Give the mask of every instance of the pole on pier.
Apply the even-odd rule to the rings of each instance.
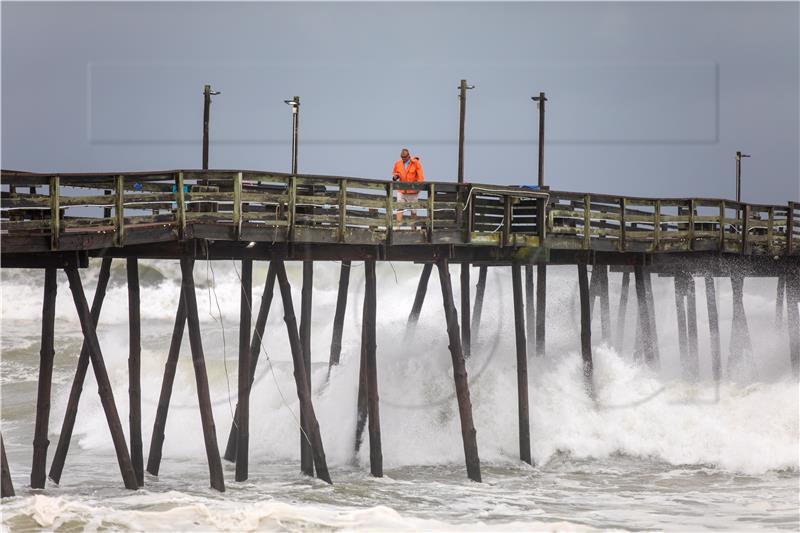
[[[648,365],[655,366],[656,358],[652,345],[652,339],[651,326],[652,324],[646,288],[644,267],[637,264],[634,268],[634,276],[637,300],[639,332],[641,347]]]
[[[618,352],[622,353],[624,348],[624,335],[627,310],[627,304],[629,292],[630,280],[630,272],[623,272],[617,316],[617,323],[616,346]]]
[[[537,264],[536,295],[536,354],[540,357],[544,357],[546,352],[545,336],[546,328],[545,330],[546,306],[546,284],[547,264]]]
[[[581,348],[584,382],[586,390],[590,397],[594,398],[593,383],[593,361],[591,341],[591,318],[589,285],[587,267],[586,263],[577,263],[581,310]]]
[[[733,326],[731,330],[731,342],[730,357],[728,361],[728,368],[729,372],[736,366],[742,363],[744,358],[745,353],[752,355],[752,345],[747,320],[743,303],[743,294],[744,276],[740,273],[736,272],[731,275],[731,281],[733,301]]]
[[[33,445],[33,456],[31,474],[31,488],[45,488],[47,450],[49,445],[48,434],[52,377],[54,357],[54,330],[55,310],[57,291],[57,268],[46,268],[45,277],[42,317],[42,329],[36,415]]]
[[[440,258],[437,263],[449,338],[449,346],[451,354],[461,424],[466,466],[469,479],[477,482],[481,482],[480,465],[476,437],[476,432],[473,421],[471,404],[465,362],[460,339],[457,313],[454,303],[452,287],[447,258]]]
[[[473,338],[477,340],[479,331],[482,314],[482,310],[486,284],[488,266],[479,266],[479,273],[478,282],[476,286],[476,290],[474,306],[472,314],[472,320],[471,329]]]
[[[139,275],[137,258],[127,258],[126,263],[129,312],[129,357],[128,361],[129,377],[129,417],[131,458],[139,486],[144,486],[143,450],[141,420],[141,336]]]
[[[182,258],[180,262],[182,275],[182,289],[185,302],[190,344],[191,349],[205,445],[209,469],[211,487],[221,492],[225,490],[223,472],[218,447],[211,403],[210,394],[201,336],[193,276],[194,261],[189,258]]]
[[[716,383],[719,384],[721,380],[721,346],[716,298],[715,282],[712,276],[707,274],[704,277],[710,338],[711,354],[712,359],[711,363],[713,376]]]
[[[15,493],[4,446],[4,442],[0,434],[0,497],[4,498],[9,497],[14,497]]]
[[[686,289],[685,285],[685,281],[682,275],[679,273],[674,276],[674,289],[676,312],[676,316],[678,331],[678,343],[680,360],[684,375],[687,378],[689,365],[687,328],[685,304]]]
[[[412,308],[408,318],[407,331],[412,331],[418,321],[427,291],[428,283],[433,267],[432,263],[425,263],[421,274]]]
[[[147,473],[158,476],[165,437],[165,428],[181,345],[187,319],[186,303],[183,291],[181,289],[173,332],[166,362],[162,384],[148,456]]]
[[[213,91],[210,85],[204,85],[204,93],[203,130],[202,162],[202,169],[208,170],[209,150],[209,132],[210,118],[211,96],[222,94],[218,91]]]
[[[741,202],[741,164],[742,158],[748,158],[751,156],[742,153],[741,151],[736,151],[736,200],[737,204]],[[739,206],[737,206],[737,219],[739,218],[740,214]]]
[[[364,320],[362,327],[364,331],[363,340],[365,344],[367,391],[369,427],[370,457],[370,470],[372,475],[376,477],[383,477],[383,469],[380,424],[376,356],[376,284],[375,259],[365,260],[365,275]]]
[[[525,322],[526,348],[532,351],[535,346],[535,328],[536,324],[535,313],[534,288],[533,269],[533,265],[525,265]]]
[[[610,304],[608,270],[608,265],[596,265],[593,269],[597,268],[599,277],[598,290],[598,296],[600,300],[601,318],[601,328],[603,341],[610,344],[612,342],[611,333]]]
[[[292,108],[292,165],[291,172],[293,175],[297,173],[298,149],[299,119],[300,101],[300,96],[294,96],[292,99],[283,101]]]
[[[49,473],[49,478],[58,484],[62,474],[74,427],[79,402],[90,361],[89,348],[88,342],[84,339],[79,357],[77,366],[69,396],[61,430]],[[93,325],[98,323],[102,306],[110,276],[111,258],[103,257],[92,304],[91,315]]]
[[[238,377],[237,430],[236,445],[237,443],[235,481],[245,481],[248,477],[249,443],[249,402],[252,370],[250,329],[251,325],[252,277],[252,259],[242,259],[242,267],[240,304],[239,351]]]
[[[274,287],[276,275],[274,265],[270,262],[260,305],[250,346],[250,387],[252,387],[255,378],[255,374],[262,345],[262,340],[264,333],[274,292]],[[224,459],[228,461],[235,461],[238,447],[237,440],[239,412],[239,408],[237,404],[224,455]]]
[[[300,335],[306,378],[310,394],[311,388],[311,332],[313,281],[313,261],[303,261],[303,283],[301,293],[301,300]],[[309,476],[314,476],[314,465],[311,444],[301,430],[300,438],[301,460],[301,471]],[[301,410],[301,426],[305,427],[303,412]]]
[[[471,312],[470,299],[470,265],[467,261],[460,265],[460,303],[462,320],[461,323],[461,340],[465,358],[469,358],[471,354],[471,321],[470,316]]]
[[[516,352],[518,400],[518,428],[520,452],[520,460],[531,465],[530,434],[528,392],[526,320],[522,291],[521,268],[519,264],[512,263],[512,274]]]
[[[86,300],[79,274],[75,267],[69,267],[65,269],[84,337],[84,341],[88,348],[89,356],[98,386],[98,391],[112,437],[120,469],[126,488],[135,490],[139,487],[126,442],[101,350],[96,334],[96,325],[92,318],[88,304]]]
[[[346,308],[351,268],[351,261],[344,259],[341,263],[338,293],[334,321],[329,362],[329,371],[332,366],[339,365],[342,346],[343,326]]]
[[[789,354],[793,375],[796,379],[800,373],[800,312],[797,307],[800,303],[800,270],[796,270],[785,275],[786,282],[787,316],[787,329],[789,333]]]
[[[291,349],[294,368],[294,374],[298,397],[303,418],[302,430],[311,444],[317,477],[327,482],[332,483],[327,466],[318,423],[314,411],[305,365],[302,345],[295,316],[291,293],[291,287],[288,280],[283,260],[275,260],[277,280],[279,285],[284,309],[284,318],[287,328]]]

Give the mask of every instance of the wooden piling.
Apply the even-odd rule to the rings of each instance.
[[[678,339],[679,355],[682,369],[685,377],[687,377],[688,369],[689,364],[687,327],[686,317],[685,300],[686,293],[685,280],[681,274],[676,274],[673,279],[674,283],[674,291],[676,311],[676,317],[678,332]]]
[[[634,276],[637,300],[639,332],[642,352],[643,352],[647,363],[652,367],[656,365],[656,357],[652,347],[653,343],[652,341],[650,308],[646,291],[645,276],[644,268],[640,265],[634,266]]]
[[[311,443],[317,478],[332,483],[327,466],[318,423],[314,411],[306,373],[301,341],[297,326],[291,294],[291,289],[282,260],[275,260],[277,279],[280,289],[284,310],[284,318],[287,328],[291,349],[294,368],[294,374],[298,397],[304,422],[302,429]]]
[[[48,477],[55,483],[59,483],[72,435],[77,414],[78,406],[90,360],[88,344],[84,339],[79,357],[77,367],[70,392],[59,438],[52,461]],[[94,324],[98,322],[110,275],[111,258],[103,258],[93,299],[91,313],[92,320]]]
[[[649,335],[648,339],[649,349],[652,355],[651,358],[652,364],[657,367],[660,365],[660,350],[658,333],[652,284],[651,274],[649,270],[645,268],[644,273],[644,277],[646,292],[646,299],[649,310],[649,317],[650,321],[649,328]]]
[[[2,435],[0,435],[0,497],[4,498],[9,497],[14,497],[15,493],[8,463],[5,451]]]
[[[52,377],[54,357],[54,326],[57,289],[57,268],[46,268],[45,277],[42,316],[42,328],[36,414],[33,447],[33,456],[31,474],[31,488],[45,488],[47,451],[49,444],[48,433]]]
[[[301,298],[300,336],[306,376],[310,395],[311,391],[311,329],[313,285],[313,261],[303,261],[303,280]],[[301,470],[308,476],[314,476],[314,464],[311,445],[301,430],[300,440],[301,460]],[[301,410],[301,426],[305,425],[303,419],[304,415]]]
[[[368,408],[367,399],[368,389],[366,363],[366,341],[365,336],[366,332],[363,325],[366,321],[366,308],[362,308],[362,326],[359,375],[357,394],[357,411],[356,430],[354,450],[356,455],[359,453],[362,442],[362,438],[368,415]]]
[[[581,349],[583,368],[584,382],[587,393],[590,397],[594,398],[593,381],[593,362],[591,342],[591,318],[589,286],[587,267],[585,263],[577,263],[581,311]]]
[[[784,302],[787,300],[786,295],[786,278],[784,274],[780,274],[777,279],[776,301],[775,308],[775,316],[776,326],[780,329],[783,325],[783,314]]]
[[[275,275],[274,265],[271,262],[268,270],[259,310],[256,321],[250,346],[250,388],[254,382],[256,369],[262,346],[262,341],[274,293]],[[225,451],[224,459],[228,461],[235,461],[237,450],[237,440],[239,412],[239,408],[237,403],[233,422],[230,429]]]
[[[470,328],[471,324],[470,315],[471,311],[470,300],[470,264],[465,262],[460,265],[460,289],[461,325],[461,334],[462,346],[465,358],[469,358],[471,354],[471,332]]]
[[[345,260],[341,262],[338,294],[334,320],[329,362],[329,371],[332,366],[339,365],[342,345],[343,325],[345,315],[350,277],[351,265],[351,261]]]
[[[245,481],[248,477],[249,439],[249,402],[252,370],[250,329],[251,325],[252,277],[252,260],[243,258],[242,263],[240,304],[239,351],[238,373],[237,434],[236,441],[237,445],[235,481]]]
[[[432,263],[425,263],[423,267],[412,308],[408,319],[407,330],[411,329],[417,324],[427,291],[427,287],[433,266]]]
[[[481,319],[484,296],[485,292],[488,266],[480,266],[479,273],[478,282],[476,286],[476,290],[474,306],[472,314],[472,320],[471,329],[473,341],[474,341],[478,338]]]
[[[187,318],[185,297],[181,289],[170,346],[166,362],[163,380],[148,454],[147,473],[157,476],[159,472],[165,434],[165,428],[179,354]]]
[[[619,353],[624,352],[624,336],[627,311],[627,304],[629,292],[630,280],[630,272],[623,272],[617,316],[617,323],[616,346]]]
[[[716,293],[714,279],[710,274],[704,276],[708,318],[712,363],[712,372],[714,379],[717,384],[720,382],[722,365],[721,360],[721,346],[716,298]]]
[[[126,263],[129,312],[129,357],[128,361],[129,377],[129,423],[131,459],[139,486],[144,486],[143,450],[141,420],[141,336],[140,313],[140,299],[138,262],[137,258],[127,258]]]
[[[378,389],[376,355],[376,282],[375,259],[367,259],[365,263],[365,275],[364,320],[362,327],[364,332],[363,336],[366,370],[369,429],[370,453],[370,470],[372,475],[376,477],[383,477],[383,472]]]
[[[608,265],[595,265],[593,268],[593,274],[595,268],[598,269],[599,280],[598,287],[598,296],[600,300],[601,316],[601,328],[603,341],[610,344],[612,342],[611,333],[610,306],[608,271]]]
[[[800,270],[796,270],[786,274],[787,326],[787,330],[789,333],[789,356],[793,375],[796,379],[800,374],[800,312],[797,305],[800,304]]]
[[[526,348],[532,351],[535,346],[535,329],[536,325],[535,312],[533,265],[525,265],[525,324]]]
[[[98,391],[110,430],[123,480],[126,488],[135,490],[139,487],[114,399],[111,386],[98,340],[96,334],[96,325],[92,318],[88,304],[86,300],[79,274],[75,267],[69,267],[65,269],[83,334],[85,343],[88,347],[89,356],[98,386]]]
[[[471,404],[465,362],[460,339],[457,313],[454,303],[452,287],[447,258],[440,258],[437,263],[443,299],[443,303],[446,320],[458,402],[467,472],[469,479],[477,482],[481,482],[480,465],[476,437],[476,432],[473,421]]]
[[[201,417],[210,478],[210,486],[221,492],[225,490],[222,468],[218,447],[211,403],[210,394],[201,336],[193,276],[193,269],[194,261],[189,258],[182,258],[180,262],[182,275],[182,289],[185,301],[187,321]]]
[[[689,379],[696,379],[699,375],[699,348],[697,319],[696,294],[694,277],[690,274],[685,274],[686,307],[687,323],[689,365],[688,369]]]
[[[546,284],[547,264],[537,264],[536,296],[536,354],[540,357],[544,357],[546,352],[545,336],[546,332],[545,328],[546,324],[545,320],[546,316]]]
[[[521,275],[521,266],[515,263],[511,265],[512,276],[516,349],[517,375],[518,401],[518,430],[520,454],[520,460],[531,464],[529,411],[528,396],[527,355],[526,326],[526,318],[523,301]],[[526,266],[526,279],[528,268]]]
[[[744,276],[737,272],[731,275],[733,310],[730,350],[730,357],[728,361],[728,368],[730,373],[732,368],[742,363],[744,354],[752,355],[752,345],[747,320],[743,303],[743,292]]]

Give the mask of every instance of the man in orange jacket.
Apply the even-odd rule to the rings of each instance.
[[[420,182],[424,181],[424,176],[422,167],[418,157],[411,157],[408,148],[403,148],[400,154],[400,158],[394,165],[392,173],[394,181],[407,182]],[[408,190],[398,189],[397,193],[397,203],[418,202],[418,190]],[[403,220],[404,209],[398,209],[396,212],[396,219],[398,222]],[[411,209],[412,220],[416,218],[416,211]]]

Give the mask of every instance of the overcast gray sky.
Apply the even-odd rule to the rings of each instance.
[[[201,162],[202,88],[206,82],[223,93],[213,100],[210,167],[289,171],[291,114],[283,99],[301,96],[300,172],[387,178],[402,145],[421,156],[427,179],[452,180],[456,176],[459,79],[464,78],[477,87],[468,93],[465,171],[468,181],[535,184],[538,128],[533,93],[548,92],[545,180],[554,188],[639,195],[734,197],[735,150],[753,155],[744,165],[743,198],[755,202],[800,201],[800,82],[800,3],[382,3],[2,3],[2,167],[36,171],[111,171],[199,167]]]

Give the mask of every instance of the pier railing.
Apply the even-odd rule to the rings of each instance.
[[[275,172],[180,170],[115,174],[38,174],[2,171],[0,221],[5,251],[34,251],[89,249],[195,238],[225,240],[357,244],[447,244],[512,247],[538,247],[626,252],[661,252],[714,250],[728,253],[787,255],[800,254],[800,202],[783,205],[756,205],[716,199],[659,199],[597,194],[534,190],[522,187],[442,182],[405,183],[349,177],[283,174]],[[396,191],[419,191],[417,201],[397,203]],[[398,210],[405,213],[401,220],[395,219]]]

